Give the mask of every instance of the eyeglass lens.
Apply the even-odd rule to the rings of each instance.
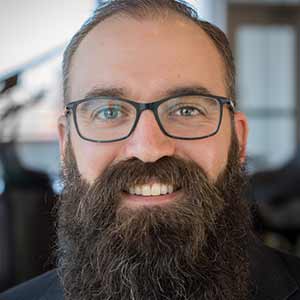
[[[188,95],[169,99],[161,103],[158,108],[157,112],[161,125],[168,134],[175,137],[186,138],[198,138],[212,134],[217,130],[219,124],[221,112],[220,103],[215,99],[197,95],[192,96]],[[127,136],[130,132],[136,121],[137,115],[137,110],[135,106],[122,100],[103,98],[95,98],[79,103],[76,109],[76,117],[78,129],[81,135],[85,138],[97,141],[106,141],[120,139]]]

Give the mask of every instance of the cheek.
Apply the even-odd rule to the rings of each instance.
[[[83,177],[86,180],[90,183],[94,181],[104,170],[107,167],[112,164],[113,161],[119,148],[118,143],[95,143],[83,140],[79,137],[76,133],[72,132],[71,137],[72,144],[78,167],[80,173]]]
[[[206,139],[200,140],[191,141],[183,143],[178,144],[178,155],[188,160],[191,160],[195,162],[205,170],[209,177],[215,180],[218,176],[225,168],[227,164],[229,148],[230,148],[230,134],[226,133],[221,130],[218,134],[212,137]]]

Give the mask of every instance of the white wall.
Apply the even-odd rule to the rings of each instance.
[[[0,57],[0,74],[13,68],[18,66],[56,46],[65,43],[68,38],[74,33],[89,14],[94,6],[94,0],[28,0],[24,1],[16,0],[0,0],[0,34],[1,38]]]

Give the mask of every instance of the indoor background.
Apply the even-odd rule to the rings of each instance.
[[[11,1],[0,0],[0,34],[1,38],[0,55],[0,291],[54,267],[53,253],[55,240],[53,207],[62,187],[59,178],[59,153],[55,121],[62,110],[61,69],[62,52],[67,42],[97,5],[97,0],[41,0]],[[246,113],[250,122],[250,132],[248,148],[248,170],[252,183],[244,198],[258,206],[253,212],[256,231],[267,244],[300,256],[300,110],[300,0],[189,0],[203,18],[209,20],[221,28],[228,34],[236,61],[237,69],[237,98],[239,109]]]

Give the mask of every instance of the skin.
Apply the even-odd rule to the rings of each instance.
[[[71,101],[84,98],[95,88],[116,88],[124,90],[123,97],[140,102],[151,102],[170,95],[168,91],[180,88],[199,87],[204,88],[214,95],[227,96],[224,75],[224,64],[216,48],[205,32],[198,26],[190,21],[177,15],[169,15],[165,18],[154,20],[149,19],[135,20],[129,17],[120,15],[110,17],[95,27],[82,41],[73,58],[70,77],[70,97]],[[108,166],[120,161],[135,157],[145,162],[153,162],[165,156],[175,155],[188,160],[193,160],[206,171],[210,179],[214,181],[226,165],[231,138],[232,127],[228,108],[224,106],[224,113],[220,131],[212,137],[204,139],[190,141],[173,139],[166,136],[161,132],[151,111],[144,111],[134,132],[128,139],[122,141],[110,143],[94,143],[83,140],[77,135],[72,119],[71,124],[71,140],[79,170],[83,177],[90,183]],[[246,117],[240,112],[236,112],[234,119],[235,126],[241,150],[241,161],[244,161],[248,129]],[[60,148],[63,157],[67,138],[67,130],[65,117],[61,116],[58,123]]]

